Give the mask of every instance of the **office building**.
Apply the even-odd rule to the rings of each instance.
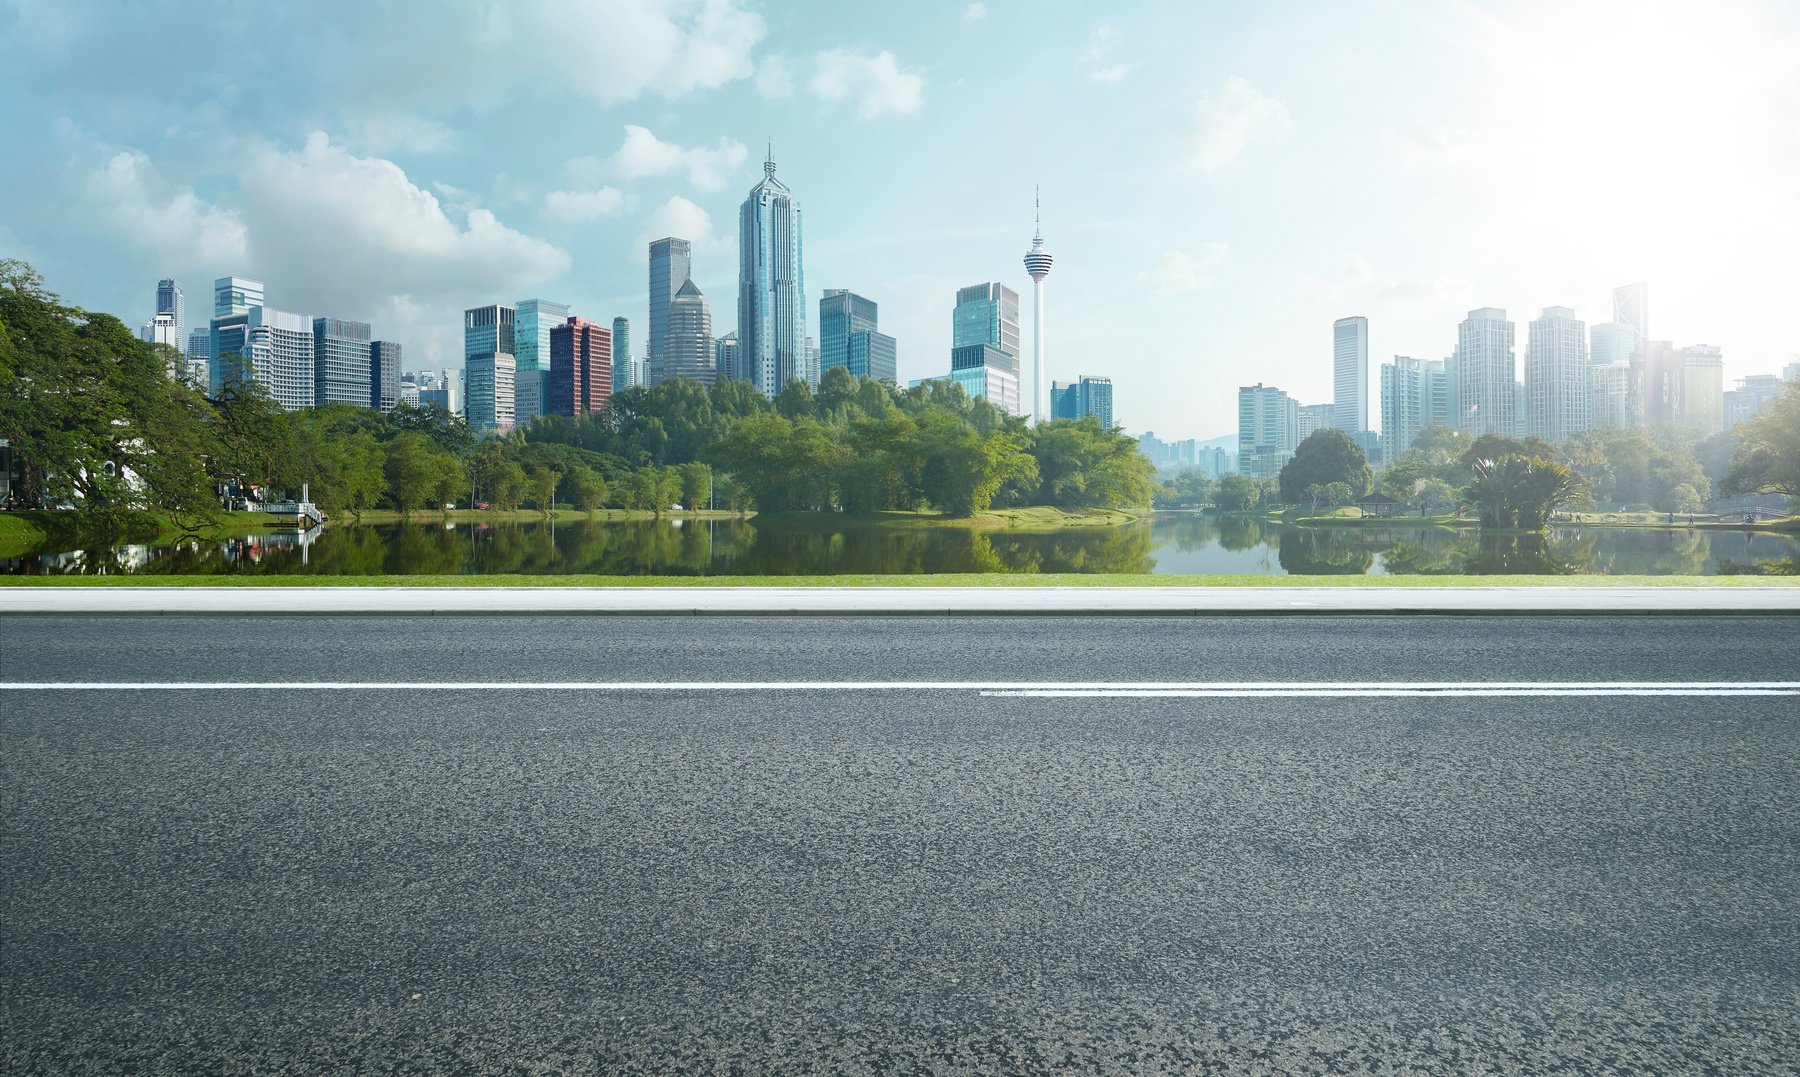
[[[1041,204],[1034,195],[1036,221],[1032,245],[1024,255],[1023,264],[1034,283],[1034,336],[1033,345],[1034,393],[1032,415],[1035,422],[1042,422],[1050,414],[1049,385],[1046,363],[1044,332],[1044,292],[1043,283],[1052,267],[1053,259],[1044,246],[1041,231]]]
[[[1334,411],[1331,426],[1349,433],[1368,430],[1369,364],[1368,339],[1368,319],[1362,315],[1338,319],[1333,326]]]
[[[183,291],[178,282],[173,279],[164,278],[158,281],[155,302],[155,316],[168,316],[174,326],[175,346],[180,348],[188,332],[185,314],[185,299]]]
[[[819,386],[822,374],[819,349],[813,337],[809,336],[805,338],[804,353],[806,358],[804,379],[810,388],[816,391]]]
[[[1456,424],[1476,437],[1486,434],[1516,436],[1517,397],[1520,391],[1517,379],[1514,347],[1515,327],[1502,308],[1480,308],[1469,312],[1468,317],[1460,324],[1455,362],[1457,374],[1456,401],[1458,409]]]
[[[181,352],[186,342],[172,314],[158,313],[139,330],[139,337],[142,341],[154,344],[162,344]]]
[[[1545,307],[1540,317],[1529,324],[1524,376],[1526,433],[1553,442],[1592,428],[1592,375],[1587,351],[1588,330],[1569,307]]]
[[[804,296],[802,224],[801,211],[789,188],[776,179],[776,168],[771,151],[764,165],[764,178],[748,195],[739,209],[740,266],[737,329],[744,364],[751,380],[766,397],[774,397],[791,379],[807,377],[807,322]]]
[[[214,287],[214,318],[226,318],[246,313],[250,310],[264,305],[264,291],[262,282],[240,277],[231,276],[216,279]]]
[[[693,379],[710,388],[716,379],[715,348],[708,301],[690,278],[682,283],[670,301],[668,320],[668,330],[663,349],[664,379],[683,377]]]
[[[715,375],[718,380],[750,380],[747,372],[743,367],[738,335],[735,330],[715,339]]]
[[[515,359],[511,354],[502,352],[481,352],[466,360],[464,377],[465,381],[466,419],[470,427],[479,431],[505,433],[514,427]]]
[[[456,391],[451,373],[447,371],[423,371],[412,375],[416,387],[413,394],[416,405],[422,408],[437,408],[450,415],[461,414],[461,401]]]
[[[628,318],[617,316],[612,319],[610,341],[615,376],[614,381],[616,387],[625,387],[619,384],[617,368],[627,362],[632,353]]]
[[[1007,415],[1021,415],[1020,359],[1016,355],[989,344],[979,343],[953,348],[950,379],[962,387],[967,396],[986,400]]]
[[[1281,390],[1259,384],[1239,389],[1238,472],[1258,478],[1273,477],[1292,458],[1299,441],[1297,434],[1299,422],[1297,401]]]
[[[612,339],[609,330],[576,316],[569,316],[564,324],[553,328],[549,335],[549,392],[545,403],[546,413],[571,418],[603,410],[612,393]]]
[[[314,406],[339,403],[368,407],[375,395],[372,379],[372,329],[370,324],[317,316],[311,321],[314,340]]]
[[[1111,379],[1104,377],[1082,376],[1075,382],[1052,382],[1050,389],[1050,418],[1055,419],[1078,419],[1088,416],[1096,418],[1103,428],[1111,428],[1113,424],[1113,400]]]
[[[211,365],[209,390],[215,398],[228,386],[253,382],[261,385],[278,404],[287,410],[300,410],[314,406],[314,340],[311,318],[258,305],[240,313],[213,319],[212,347],[215,358]]]
[[[1637,351],[1639,342],[1635,332],[1630,325],[1617,321],[1593,325],[1589,330],[1590,346],[1590,362],[1596,367],[1619,363],[1629,362]]]
[[[1448,404],[1446,362],[1441,360],[1423,360],[1405,356],[1395,356],[1393,362],[1381,366],[1380,383],[1383,457],[1388,463],[1396,460],[1409,448],[1425,427],[1448,422]]]
[[[203,392],[209,389],[211,359],[211,328],[195,328],[187,334],[185,350],[187,361],[186,368],[189,384]]]
[[[895,339],[878,331],[878,308],[875,302],[843,289],[826,289],[820,302],[818,354],[820,373],[841,366],[856,378],[869,377],[888,382],[897,381],[897,351]]]
[[[664,380],[664,343],[667,337],[670,303],[682,284],[691,277],[691,241],[667,236],[649,244],[649,321],[647,341],[648,385],[655,385]],[[617,354],[626,355],[630,353],[619,348]]]
[[[1640,342],[1639,352],[1632,364],[1642,395],[1641,425],[1651,427],[1680,425],[1684,417],[1683,399],[1687,381],[1685,356],[1669,341],[1646,340]]]
[[[515,423],[523,426],[544,411],[542,399],[549,373],[549,336],[552,329],[565,323],[569,315],[568,305],[539,299],[520,300],[514,307],[515,375]]]
[[[1333,429],[1338,410],[1335,403],[1298,406],[1297,410],[1298,422],[1296,436],[1298,441],[1304,441],[1310,434],[1319,429]]]
[[[1080,415],[1079,392],[1079,384],[1071,382],[1059,382],[1053,381],[1050,390],[1050,414],[1052,419],[1063,420],[1077,419]]]
[[[1638,343],[1649,341],[1648,322],[1648,286],[1645,281],[1614,288],[1614,322],[1627,328]]]
[[[370,346],[370,397],[367,405],[385,414],[392,412],[400,401],[400,365],[402,357],[401,344],[393,341],[371,341]],[[416,404],[416,386],[413,402]]]
[[[1735,390],[1726,391],[1723,395],[1724,429],[1730,430],[1753,417],[1783,395],[1786,390],[1784,379],[1774,375],[1753,375],[1740,380]]]
[[[1629,360],[1603,364],[1592,364],[1592,428],[1597,429],[1627,429],[1642,427],[1644,412],[1644,389],[1640,382],[1638,365]]]
[[[1683,348],[1681,352],[1683,363],[1682,424],[1703,437],[1724,430],[1723,394],[1724,386],[1722,350],[1717,346],[1700,344]]]
[[[1020,356],[1019,299],[1017,293],[995,281],[958,289],[953,315],[953,348],[974,344],[987,344],[998,348],[1016,357]]]

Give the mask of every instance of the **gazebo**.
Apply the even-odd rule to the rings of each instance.
[[[1365,516],[1373,516],[1386,517],[1395,515],[1399,510],[1401,504],[1394,499],[1379,493],[1373,492],[1358,499],[1355,504]]]

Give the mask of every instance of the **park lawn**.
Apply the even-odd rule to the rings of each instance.
[[[1019,574],[972,574],[755,576],[661,576],[549,575],[405,575],[371,576],[282,575],[120,575],[0,576],[0,586],[224,587],[733,587],[795,588],[836,587],[1261,587],[1288,588],[1341,587],[1406,588],[1521,587],[1553,586],[1591,588],[1660,587],[1754,588],[1800,586],[1800,577],[1742,575],[1738,576],[1573,575],[1569,576],[1339,575]]]
[[[903,527],[956,527],[983,530],[1055,531],[1071,527],[1112,526],[1139,522],[1143,516],[1124,510],[1093,510],[1071,511],[1049,506],[991,509],[965,517],[948,517],[935,512],[891,510],[864,514],[829,512],[791,512],[762,514],[762,521],[787,527],[827,530]]]

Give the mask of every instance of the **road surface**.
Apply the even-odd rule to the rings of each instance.
[[[0,618],[0,1073],[150,1072],[1101,1073],[1789,1072],[1800,1054],[1800,694],[1800,619],[1780,618],[1334,618]]]

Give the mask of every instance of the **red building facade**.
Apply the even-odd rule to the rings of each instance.
[[[612,391],[611,333],[609,329],[572,315],[564,324],[553,327],[550,332],[550,381],[549,396],[545,402],[545,413],[573,417],[603,409]]]

